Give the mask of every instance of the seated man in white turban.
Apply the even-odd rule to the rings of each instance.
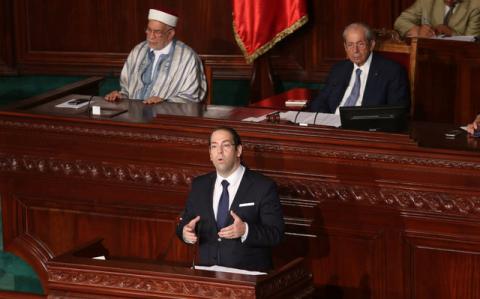
[[[175,29],[178,18],[171,14],[150,8],[146,32],[146,40],[137,45],[130,53],[123,67],[120,78],[121,91],[112,91],[104,97],[108,101],[114,101],[124,98],[143,100],[147,104],[153,104],[165,101],[185,103],[202,101],[206,93],[207,84],[201,60],[193,50],[181,41],[175,39]]]

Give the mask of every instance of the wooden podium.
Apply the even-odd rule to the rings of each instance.
[[[258,276],[199,270],[193,270],[191,266],[181,265],[168,265],[155,260],[145,260],[110,257],[100,240],[80,249],[72,251],[54,258],[47,263],[49,294],[49,298],[170,298],[217,298],[221,299],[232,298],[310,298],[314,290],[310,273],[306,269],[303,264],[303,259],[299,258],[268,274]],[[107,256],[107,260],[96,260],[91,257],[100,255]]]

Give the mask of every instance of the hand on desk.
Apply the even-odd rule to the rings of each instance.
[[[193,219],[187,224],[183,227],[182,235],[185,242],[190,244],[194,244],[197,242],[198,238],[195,231],[195,228],[197,224],[200,220],[200,216],[198,216]]]
[[[441,24],[434,27],[436,35],[452,36],[454,32],[453,31],[451,28],[446,25],[442,24]]]
[[[144,104],[156,104],[164,101],[165,100],[157,96],[153,96],[148,98],[143,101]]]
[[[223,228],[218,232],[219,237],[227,239],[233,239],[240,238],[244,234],[246,229],[246,225],[238,215],[237,215],[232,211],[230,211],[231,216],[235,219],[232,225]]]
[[[106,101],[113,102],[118,100],[122,98],[122,94],[118,91],[113,91],[109,93],[104,97]]]
[[[480,130],[480,113],[472,123],[467,125],[467,130],[469,134],[475,134],[473,133],[477,130]]]
[[[435,35],[435,30],[429,25],[424,25],[426,24],[419,26],[415,26],[410,29],[407,33],[406,36],[409,37],[434,37]]]

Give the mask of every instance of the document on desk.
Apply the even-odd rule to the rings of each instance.
[[[69,108],[76,109],[89,105],[90,101],[87,97],[87,99],[79,98],[74,98],[76,99],[71,99],[62,103],[55,105],[55,107],[60,108]]]
[[[435,38],[433,39],[446,40],[460,41],[469,42],[474,42],[475,40],[475,36],[444,36],[440,35],[432,38]]]
[[[264,272],[252,271],[245,270],[227,267],[215,265],[213,266],[195,266],[194,269],[199,270],[215,271],[220,272],[234,273],[238,274],[249,275],[264,275],[268,274]]]
[[[280,113],[280,119],[285,120],[302,125],[322,125],[327,126],[340,127],[341,123],[339,115],[327,113],[322,113],[298,111],[289,111]]]

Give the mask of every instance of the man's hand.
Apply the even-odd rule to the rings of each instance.
[[[414,26],[409,30],[407,31],[406,36],[407,37],[418,37],[419,33],[420,26]]]
[[[153,96],[151,97],[150,97],[143,101],[144,104],[154,104],[159,103],[164,101],[165,100],[157,96]]]
[[[474,121],[474,122],[468,125],[467,128],[468,133],[473,134],[475,130],[476,130],[480,129],[480,114],[479,114]]]
[[[429,25],[421,25],[419,28],[418,33],[418,37],[425,37],[429,38],[430,37],[434,37],[435,35],[435,30]]]
[[[183,240],[187,243],[194,244],[197,242],[198,238],[195,233],[195,229],[196,225],[199,221],[200,220],[200,216],[198,216],[193,219],[186,225],[183,228],[182,234]]]
[[[232,239],[239,238],[244,234],[246,229],[246,225],[239,216],[238,216],[232,211],[230,211],[231,215],[234,219],[234,221],[232,225],[225,227],[218,233],[219,237],[227,239]]]
[[[119,91],[113,91],[111,92],[104,97],[106,101],[113,102],[121,98],[122,96]]]
[[[452,36],[453,34],[453,30],[449,27],[447,25],[439,24],[441,25],[437,25],[434,29],[435,29],[435,33],[438,35],[442,34],[446,36]]]

